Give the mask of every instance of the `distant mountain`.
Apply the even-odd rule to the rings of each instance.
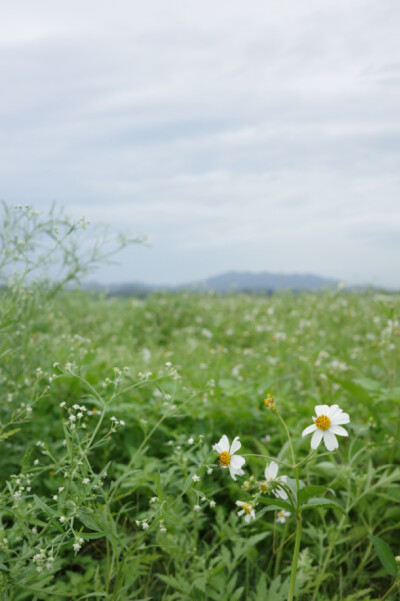
[[[213,291],[221,293],[234,292],[272,292],[281,290],[304,291],[308,290],[313,291],[336,288],[339,284],[337,280],[325,278],[311,274],[276,274],[267,272],[257,273],[232,271],[200,281],[177,286],[148,285],[137,282],[114,284],[108,286],[95,283],[89,284],[85,287],[98,292],[105,291],[112,295],[125,296],[145,296],[153,292],[159,291],[174,292],[187,290],[192,291]]]
[[[277,274],[266,272],[258,273],[233,271],[209,278],[201,282],[198,282],[184,287],[195,289],[214,290],[218,292],[243,291],[250,291],[254,292],[284,290],[319,290],[338,287],[339,282],[335,280],[325,278],[311,274]]]

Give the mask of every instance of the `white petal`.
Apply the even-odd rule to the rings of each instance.
[[[339,447],[338,442],[334,434],[328,430],[327,430],[323,432],[324,442],[325,445],[328,451],[332,451]]]
[[[231,455],[233,454],[241,448],[241,444],[239,440],[239,437],[235,437],[233,441],[229,451]]]
[[[304,429],[302,433],[302,437],[303,437],[313,432],[317,429],[317,426],[314,424],[311,425]]]
[[[244,502],[237,500],[236,503],[236,505],[241,506],[245,505],[244,504]]]
[[[235,469],[230,464],[229,466],[230,474],[232,478],[232,479],[236,481],[236,476],[239,475],[244,475],[244,471],[240,468]]]
[[[240,516],[244,514],[245,513],[243,509],[238,512],[237,513],[238,516]]]
[[[273,461],[272,460],[268,466],[268,463],[265,469],[265,478],[268,480],[273,480],[276,478],[278,471],[278,464]]]
[[[277,497],[279,497],[284,500],[288,498],[286,491],[281,488],[279,488],[274,491]]]
[[[246,514],[245,518],[245,522],[248,523],[249,523],[251,519],[251,515],[250,514]]]
[[[330,406],[327,414],[330,418],[334,416],[337,413],[343,412],[342,411],[337,404],[333,404],[335,405]]]
[[[346,424],[350,422],[350,418],[348,414],[346,413],[341,412],[341,413],[336,415],[331,418],[331,423],[336,426],[337,425]]]
[[[323,415],[327,415],[327,414],[329,411],[329,406],[327,405],[317,405],[319,406],[315,406],[315,411],[317,416]]]
[[[348,432],[342,427],[338,425],[332,425],[329,427],[329,431],[336,435],[344,436],[348,436]]]
[[[314,432],[312,439],[311,440],[311,448],[315,450],[319,445],[322,439],[323,434],[322,430],[318,429]]]
[[[235,456],[231,456],[231,458],[229,466],[231,466],[235,469],[240,469],[243,464],[244,466],[245,460],[245,458],[239,455],[233,455]]]
[[[223,435],[218,443],[213,446],[214,450],[215,450],[219,453],[225,452],[229,452],[229,441],[226,435]]]

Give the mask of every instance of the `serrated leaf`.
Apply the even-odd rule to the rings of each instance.
[[[302,506],[302,510],[318,508],[322,508],[329,509],[329,508],[336,509],[340,511],[346,515],[346,512],[342,505],[336,501],[332,499],[328,499],[315,497],[310,499],[307,503]]]
[[[169,576],[162,574],[158,573],[157,576],[164,582],[170,586],[175,590],[178,590],[185,593],[189,594],[191,590],[191,587],[185,582],[181,580],[179,580],[173,576]]]
[[[368,537],[373,543],[376,552],[379,558],[387,573],[392,576],[397,577],[399,570],[395,558],[390,548],[385,541],[380,538],[375,536],[369,535]]]

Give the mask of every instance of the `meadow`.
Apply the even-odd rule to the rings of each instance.
[[[341,601],[399,599],[400,535],[400,370],[400,295],[374,291],[350,292],[341,289],[319,293],[277,293],[272,295],[161,293],[141,298],[120,298],[64,288],[69,276],[58,285],[17,279],[1,288],[0,438],[1,442],[0,543],[0,596],[4,601],[82,599],[182,601],[287,601]],[[337,405],[350,417],[336,449],[329,451],[323,441],[315,451],[310,448],[310,436],[301,436],[316,415],[315,407]],[[224,448],[221,437],[240,437],[241,449]],[[232,473],[233,456],[238,453],[246,460]],[[271,466],[279,467],[279,477]]]

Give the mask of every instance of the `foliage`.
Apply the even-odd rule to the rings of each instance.
[[[265,407],[264,398],[271,393],[291,433],[296,456],[300,462],[309,455],[309,440],[300,438],[317,404],[338,404],[352,416],[348,435],[333,454],[320,449],[302,470],[303,537],[297,575],[297,600],[372,601],[380,598],[392,587],[400,537],[400,446],[399,296],[392,294],[334,292],[272,295],[155,294],[143,299],[108,298],[62,287],[83,272],[68,269],[58,280],[32,280],[27,272],[39,261],[33,236],[27,254],[18,255],[19,276],[3,287],[0,300],[1,333],[0,401],[1,478],[0,507],[0,587],[2,598],[12,601],[71,599],[217,601],[274,601],[287,598],[293,549],[294,513],[281,524],[275,520],[285,501],[260,498],[255,521],[246,524],[237,514],[236,501],[242,485],[244,501],[250,484],[265,468],[264,454],[284,463],[290,461],[290,450],[275,415]],[[246,475],[234,483],[226,470],[219,469],[212,447],[224,433],[241,436]],[[19,239],[8,234],[3,239],[5,280],[12,275],[7,270]]]

